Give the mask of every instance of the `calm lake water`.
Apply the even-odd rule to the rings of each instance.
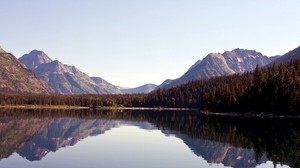
[[[170,167],[174,168],[227,167],[245,168],[250,167],[294,167],[300,167],[300,124],[299,120],[283,119],[260,119],[204,116],[196,112],[172,111],[125,111],[121,112],[105,111],[89,111],[29,110],[0,110],[0,168],[7,168],[80,168],[84,167],[93,168],[105,167],[116,168],[165,168]]]

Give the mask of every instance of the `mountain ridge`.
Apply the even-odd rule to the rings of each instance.
[[[71,66],[64,64],[57,60],[53,60],[42,51],[34,50],[27,54],[23,55],[19,60],[26,65],[28,69],[30,69],[50,86],[59,94],[121,94],[121,91],[116,87],[108,82],[104,80],[100,83],[95,82],[92,78],[74,66]]]
[[[170,79],[166,80],[160,85],[155,89],[163,88],[167,89],[173,87],[195,80],[209,78],[217,76],[231,75],[235,73],[243,73],[248,71],[252,71],[257,66],[255,65],[264,66],[268,64],[279,57],[268,57],[259,52],[252,50],[237,48],[231,51],[226,51],[223,53],[210,53],[205,57],[201,60],[196,61],[196,63],[191,66],[181,77],[171,80]]]
[[[121,89],[123,88],[120,89],[122,93],[127,94],[140,94],[149,93],[154,90],[157,86],[157,85],[149,83],[149,84],[142,85],[137,87],[131,88],[125,88]]]
[[[300,57],[300,46],[288,52],[282,56],[277,59],[276,59],[269,64],[270,65],[274,63],[287,63],[292,60]]]

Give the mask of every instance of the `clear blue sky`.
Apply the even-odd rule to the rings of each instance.
[[[270,56],[284,53],[300,45],[300,0],[294,0],[172,0],[0,0],[1,10],[0,45],[6,50],[19,57],[33,49],[42,50],[52,58],[60,61],[66,64],[73,65],[89,75],[99,76],[116,85],[133,87],[147,83],[154,83],[159,84],[168,78],[176,78],[182,75],[191,65],[211,52],[222,52],[236,48],[254,49]]]

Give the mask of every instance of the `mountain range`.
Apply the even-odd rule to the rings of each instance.
[[[49,94],[53,93],[66,94],[126,94],[147,93],[160,88],[169,88],[186,83],[193,80],[209,78],[217,76],[230,75],[236,73],[242,73],[254,70],[255,66],[265,66],[274,63],[285,63],[292,59],[300,56],[300,46],[282,56],[278,56],[268,57],[254,50],[240,49],[238,48],[231,51],[227,51],[223,53],[211,53],[201,60],[199,60],[193,65],[180,77],[173,80],[169,79],[164,81],[161,85],[157,86],[154,84],[147,84],[134,88],[125,88],[114,85],[99,77],[91,77],[86,74],[75,67],[64,64],[57,60],[53,60],[46,54],[42,51],[34,50],[29,53],[24,55],[17,60],[12,54],[6,52],[0,48],[1,62],[0,70],[1,74],[0,81],[0,92],[19,93],[44,93]]]
[[[120,88],[114,85],[99,77],[91,77],[86,74],[75,67],[64,64],[57,60],[53,60],[46,54],[42,51],[34,50],[29,53],[22,56],[19,59],[26,67],[34,72],[38,76],[43,80],[48,83],[48,85],[56,91],[56,93],[63,94],[125,94],[146,93],[150,92],[157,86],[153,84],[148,84],[135,88]]]
[[[169,88],[183,84],[187,83],[189,81],[208,78],[219,76],[229,75],[237,73],[243,73],[248,71],[252,71],[257,66],[263,66],[267,65],[280,57],[278,56],[268,57],[261,54],[261,53],[254,50],[240,49],[238,48],[231,51],[227,51],[223,53],[211,53],[207,55],[204,59],[198,61],[188,69],[188,71],[178,78],[173,80],[168,79],[161,84],[155,89],[164,88]]]

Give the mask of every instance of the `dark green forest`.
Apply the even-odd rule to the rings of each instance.
[[[0,105],[61,105],[89,107],[93,108],[107,106],[114,107],[118,106],[131,107],[153,107],[186,108],[196,108],[200,110],[204,110],[222,112],[271,112],[279,114],[299,114],[300,110],[300,59],[296,59],[286,64],[276,64],[266,67],[257,67],[253,72],[249,72],[242,74],[238,74],[194,81],[169,89],[160,89],[154,92],[148,94],[128,95],[46,95],[24,94],[0,94]]]
[[[271,66],[262,68],[257,66],[253,72],[228,76],[192,81],[187,84],[167,90],[158,90],[157,92],[149,94],[145,99],[145,105],[150,106],[177,107],[190,107],[205,110],[224,112],[232,111],[241,112],[278,112],[287,113],[300,112],[300,59],[297,59],[287,64],[274,64]]]

